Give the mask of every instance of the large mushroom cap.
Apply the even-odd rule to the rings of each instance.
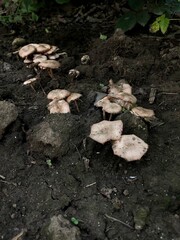
[[[33,61],[35,63],[39,63],[44,61],[48,59],[47,58],[45,55],[39,54],[34,54]]]
[[[99,107],[103,107],[105,104],[110,103],[109,97],[107,96],[104,97],[94,103],[94,106]]]
[[[150,118],[155,116],[155,114],[153,110],[152,109],[148,109],[141,107],[135,107],[131,109],[131,113],[132,113],[137,116],[144,118]]]
[[[68,103],[64,100],[60,100],[54,99],[53,101],[48,104],[48,109],[50,112],[50,114],[59,113],[70,113],[70,108]]]
[[[117,114],[121,112],[122,108],[119,104],[110,102],[105,102],[107,103],[103,104],[102,109],[104,111],[111,114]]]
[[[25,58],[30,55],[36,51],[36,49],[33,45],[29,44],[27,45],[26,45],[21,48],[20,48],[19,52],[18,52],[20,57],[23,58]]]
[[[131,161],[140,160],[145,153],[147,152],[148,148],[148,144],[147,144],[141,139],[135,135],[131,134],[133,135],[122,135],[120,139],[112,142],[112,147],[114,154],[120,157],[126,159],[124,160]]]
[[[66,101],[69,103],[72,101],[74,101],[78,99],[83,95],[79,93],[72,93],[67,97]]]
[[[51,49],[51,46],[49,44],[43,43],[38,44],[36,43],[34,43],[30,44],[36,48],[36,52],[39,53],[44,53]]]
[[[68,90],[62,89],[55,89],[51,91],[50,91],[47,96],[48,99],[53,99],[51,100],[58,99],[60,100],[63,99],[67,97],[71,94]]]
[[[38,66],[43,69],[48,69],[46,68],[52,69],[56,69],[60,67],[60,63],[58,61],[54,60],[46,60],[44,61],[39,63]]]
[[[92,139],[102,144],[103,144],[108,141],[113,140],[118,140],[121,136],[121,135],[123,128],[123,124],[121,120],[113,121],[108,121],[104,120],[100,122],[92,125],[91,128],[91,132],[89,136]]]

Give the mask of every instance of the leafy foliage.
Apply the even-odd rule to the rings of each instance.
[[[128,0],[128,4],[131,9],[131,10],[120,17],[117,23],[117,28],[120,28],[125,31],[131,30],[137,23],[144,27],[149,21],[151,17],[152,16],[156,15],[160,15],[160,16],[156,18],[154,22],[151,24],[150,29],[151,32],[154,33],[160,30],[163,34],[165,34],[167,30],[170,23],[170,19],[169,18],[172,14],[180,12],[180,0],[162,0],[154,2],[150,2],[146,0]]]
[[[17,23],[21,22],[22,23],[24,18],[31,21],[36,21],[38,20],[38,16],[37,13],[40,8],[44,8],[46,5],[46,0],[3,0],[1,1],[0,2],[0,22],[6,25],[6,24],[13,23]],[[69,2],[71,0],[53,0],[57,3],[60,4],[64,4]]]

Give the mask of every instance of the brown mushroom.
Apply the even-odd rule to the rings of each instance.
[[[148,109],[141,107],[135,107],[131,109],[131,113],[132,113],[137,116],[144,118],[150,118],[155,116],[155,114],[153,110],[152,109]]]
[[[19,52],[18,52],[20,57],[23,58],[25,58],[32,54],[36,51],[36,49],[33,45],[29,44],[27,45],[26,45],[21,48],[20,48]]]
[[[89,137],[94,140],[102,144],[103,144],[108,141],[112,140],[116,140],[120,139],[123,128],[123,124],[121,120],[112,121],[108,121],[104,120],[100,122],[92,125],[91,127],[91,131]]]
[[[64,99],[70,95],[71,94],[68,90],[62,89],[55,89],[51,91],[50,91],[47,96],[48,99],[53,99],[51,100],[57,99],[59,100]]]
[[[53,101],[48,104],[48,109],[50,112],[50,114],[57,113],[70,113],[70,108],[68,103],[64,100],[60,100],[54,99]]]
[[[44,61],[39,63],[38,66],[42,69],[47,69],[50,77],[53,78],[53,74],[52,69],[56,69],[60,67],[61,65],[58,61],[54,60],[46,60]]]
[[[66,101],[69,103],[73,101],[74,101],[77,111],[80,112],[79,109],[78,105],[76,100],[80,98],[82,95],[83,94],[77,93],[72,93],[67,97]]]
[[[119,104],[111,102],[107,102],[105,103],[104,103],[102,107],[102,111],[103,111],[110,114],[109,120],[111,120],[112,114],[117,114],[121,112],[122,110],[122,108]]]
[[[143,140],[136,136],[137,135],[131,134],[133,135],[122,135],[119,140],[113,141],[112,143],[112,147],[114,154],[120,157],[126,159],[124,160],[131,161],[140,160],[145,153],[147,152],[148,148],[148,144],[146,144]]]

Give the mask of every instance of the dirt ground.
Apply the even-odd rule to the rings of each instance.
[[[180,48],[178,39],[159,36],[157,37],[142,33],[134,35],[122,37],[121,33],[114,33],[113,21],[106,24],[82,22],[50,24],[52,19],[41,23],[24,25],[22,29],[16,27],[14,35],[10,35],[10,29],[0,26],[0,101],[5,100],[15,104],[18,110],[18,118],[7,127],[0,142],[0,239],[23,239],[27,240],[44,239],[56,239],[49,238],[43,233],[42,228],[52,216],[60,214],[70,221],[72,217],[78,219],[77,227],[80,231],[80,239],[85,240],[106,240],[151,239],[176,240],[180,239],[180,166],[179,159],[180,131],[179,127],[180,113]],[[96,143],[88,137],[91,125],[102,120],[101,110],[94,107],[96,93],[102,91],[102,86],[106,87],[111,78],[115,82],[123,78],[133,87],[133,94],[138,98],[138,105],[153,109],[160,124],[153,125],[147,124],[149,149],[146,155],[139,161],[129,163],[113,154],[111,147],[109,143],[103,145]],[[83,95],[78,102],[80,113],[72,106],[71,114],[78,124],[73,133],[77,141],[61,155],[55,156],[48,155],[47,146],[41,147],[41,151],[32,149],[28,141],[28,134],[34,127],[50,117],[47,108],[48,101],[41,88],[42,87],[46,94],[52,89],[61,88],[81,93]],[[62,51],[68,52],[68,57],[62,60],[62,67],[54,71],[54,76],[52,80],[44,70],[41,75],[41,84],[34,84],[35,92],[29,87],[22,84],[27,78],[35,75],[34,69],[27,69],[22,60],[18,56],[13,54],[12,41],[17,37],[22,37],[26,39],[27,43],[44,42],[57,45]],[[80,76],[72,82],[68,76],[68,70],[76,67],[80,72]],[[157,89],[155,100],[153,104],[149,104],[149,93],[152,88]],[[88,65],[81,65],[80,59],[84,54],[88,54],[91,60]],[[142,225],[142,230],[137,230],[135,226],[140,208],[142,216],[138,218]],[[100,33],[106,34],[109,38],[103,41],[98,38]],[[64,122],[64,128],[68,128],[67,117],[59,116]],[[23,237],[15,238],[22,230],[25,232]],[[52,167],[47,164],[47,159],[51,159]],[[89,169],[85,166],[89,160]],[[46,30],[47,26],[50,30],[47,34]]]

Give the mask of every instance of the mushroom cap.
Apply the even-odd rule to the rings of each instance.
[[[70,108],[68,103],[64,100],[60,100],[54,99],[53,101],[48,104],[48,109],[50,112],[50,114],[59,113],[70,113]]]
[[[108,103],[110,103],[109,97],[107,96],[104,97],[94,103],[94,106],[99,107],[104,107],[102,106]]]
[[[121,93],[113,94],[109,94],[109,96],[116,98],[118,98],[126,102],[131,102],[129,103],[135,104],[137,101],[136,97],[134,95],[123,92],[119,92]]]
[[[140,160],[145,153],[147,152],[148,148],[148,144],[147,144],[140,138],[133,134],[131,135],[122,135],[120,139],[112,142],[112,147],[114,154],[128,161],[131,161]]]
[[[122,108],[119,104],[110,102],[107,102],[103,104],[102,109],[104,111],[111,114],[117,114],[121,112]]]
[[[55,89],[51,91],[50,91],[47,96],[48,99],[52,99],[52,100],[56,99],[60,100],[65,98],[69,96],[71,94],[68,90],[62,89]]]
[[[35,63],[39,63],[44,61],[48,59],[47,58],[45,55],[39,54],[35,54],[33,58],[33,62]]]
[[[66,101],[69,103],[72,101],[74,101],[78,99],[83,95],[79,93],[72,93],[67,97]]]
[[[53,53],[54,53],[60,49],[56,46],[52,45],[50,49],[44,53],[46,54],[44,55],[49,55]]]
[[[102,144],[103,144],[108,141],[113,140],[118,140],[121,136],[121,135],[123,128],[123,124],[121,120],[112,121],[108,121],[104,120],[100,122],[92,125],[91,127],[91,131],[89,137],[94,140]]]
[[[37,78],[35,77],[30,79],[29,79],[23,82],[23,85],[27,85],[31,84],[36,81],[37,81]]]
[[[52,69],[56,69],[60,67],[60,63],[58,61],[54,60],[46,60],[44,61],[39,63],[38,66],[43,69],[49,68]]]
[[[132,113],[137,116],[144,118],[150,118],[154,116],[155,116],[155,114],[153,110],[152,109],[148,109],[141,107],[135,107],[131,109],[131,113]]]
[[[80,74],[80,72],[78,70],[74,69],[70,69],[68,73],[69,77],[73,78],[73,79],[77,78]]]
[[[44,43],[36,44],[38,43],[32,43],[31,45],[35,47],[36,48],[36,52],[39,53],[44,53],[51,49],[51,45]]]
[[[30,55],[36,51],[36,49],[33,45],[29,44],[27,45],[26,45],[21,48],[20,48],[19,52],[18,52],[20,57],[23,58],[25,58]]]

